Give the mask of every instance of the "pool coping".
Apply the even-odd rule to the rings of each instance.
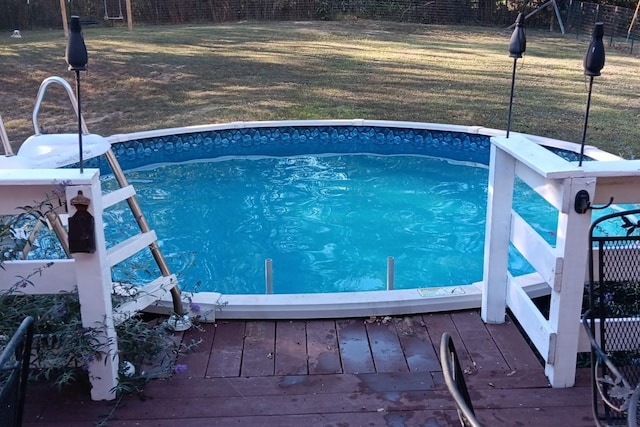
[[[115,144],[134,140],[159,137],[170,135],[177,135],[193,133],[234,129],[264,128],[275,127],[326,127],[335,126],[405,128],[410,129],[421,129],[433,131],[455,132],[487,136],[505,136],[506,131],[482,126],[444,124],[437,123],[402,121],[372,120],[365,119],[343,119],[339,120],[289,120],[267,121],[243,121],[215,124],[199,125],[134,132],[125,134],[116,134],[106,137],[111,144]],[[576,152],[580,152],[580,144],[568,141],[559,140],[552,138],[511,131],[510,135],[524,137],[542,145],[563,150]],[[594,146],[585,145],[584,155],[595,160],[604,161],[621,160],[620,157],[604,151]]]
[[[455,285],[446,287],[358,292],[299,294],[253,294],[243,295],[212,292],[182,293],[185,307],[191,318],[204,322],[213,322],[218,319],[311,319],[349,317],[374,317],[480,308],[482,300],[482,281],[467,285]],[[529,274],[510,278],[511,284],[520,287],[532,298],[548,295],[551,290],[538,273]],[[150,312],[168,314],[172,308],[172,300],[169,295],[165,295],[146,310]],[[448,294],[444,289],[451,290]]]

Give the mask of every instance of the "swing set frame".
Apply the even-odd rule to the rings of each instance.
[[[60,5],[63,25],[65,36],[68,37],[69,35],[69,28],[67,12],[66,7],[66,0],[60,0]],[[133,20],[132,7],[131,0],[125,0],[126,12],[127,25],[129,30],[133,30]],[[121,14],[118,18],[113,18],[108,15],[105,2],[105,19],[110,20],[123,18]]]

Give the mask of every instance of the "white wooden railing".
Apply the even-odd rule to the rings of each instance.
[[[523,136],[492,137],[487,210],[482,303],[482,319],[489,323],[504,323],[506,307],[511,310],[545,361],[545,372],[553,388],[574,386],[575,379],[577,352],[589,349],[581,341],[580,319],[588,257],[589,228],[592,221],[592,210],[580,214],[575,208],[576,194],[581,190],[588,191],[590,202],[594,205],[607,204],[612,196],[616,203],[640,203],[640,161],[613,160],[584,162],[582,166],[565,160]],[[550,245],[521,217],[512,209],[514,183],[517,176],[559,211],[555,246]],[[510,241],[536,270],[542,281],[548,285],[551,298],[547,319],[522,289],[518,279],[508,273],[508,254]]]
[[[91,396],[93,400],[111,400],[115,398],[114,388],[117,384],[118,352],[111,295],[111,277],[104,235],[102,214],[103,208],[98,169],[85,169],[83,173],[76,169],[0,169],[0,215],[11,215],[20,213],[19,207],[32,206],[50,198],[56,188],[64,184],[66,203],[72,216],[74,212],[69,200],[80,191],[91,200],[88,211],[94,216],[95,226],[96,252],[92,254],[79,253],[73,254],[73,259],[49,260],[30,260],[6,261],[0,271],[0,291],[7,290],[15,284],[19,276],[26,277],[52,261],[52,265],[41,275],[31,275],[30,280],[35,285],[21,288],[20,292],[30,294],[54,294],[63,291],[69,292],[77,289],[80,301],[80,308],[83,327],[96,329],[101,340],[100,347],[104,353],[102,360],[95,360],[89,364],[89,375],[92,383]]]

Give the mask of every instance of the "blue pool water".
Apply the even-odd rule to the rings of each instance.
[[[228,294],[265,293],[264,264],[267,257],[273,260],[274,293],[301,293],[385,290],[387,257],[395,258],[395,289],[402,289],[469,284],[482,279],[482,271],[488,173],[485,165],[449,161],[414,155],[360,155],[343,154],[276,157],[257,156],[220,158],[154,166],[127,172],[128,179],[136,187],[140,202],[150,224],[159,237],[161,248],[173,272],[177,274],[182,290],[216,291]],[[516,207],[552,243],[557,214],[534,193],[522,186],[517,188]],[[148,270],[152,265],[141,256],[126,261],[115,279],[130,282],[147,280],[158,274]],[[131,213],[123,206],[117,206],[106,213],[107,230],[119,229],[115,225],[133,224],[127,217]],[[530,272],[527,263],[514,252],[511,256],[511,269],[514,274]],[[105,180],[104,187],[114,186],[113,182]]]

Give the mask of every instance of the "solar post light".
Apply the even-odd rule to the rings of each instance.
[[[511,87],[506,133],[506,137],[508,138],[510,133],[512,109],[515,83],[516,65],[518,59],[521,58],[526,49],[526,37],[524,27],[525,18],[522,13],[519,13],[516,20],[514,30],[511,36],[508,49],[509,49],[509,57],[514,58],[513,65]]]
[[[81,91],[80,90],[80,71],[87,71],[88,56],[82,33],[80,20],[79,16],[72,16],[70,24],[70,33],[65,56],[69,71],[75,71],[76,77],[76,96],[77,104],[78,126],[79,157],[80,173],[83,173],[83,158],[82,135]]]
[[[600,76],[605,63],[605,53],[603,41],[604,29],[604,24],[601,22],[597,22],[594,27],[591,40],[587,50],[585,54],[583,63],[584,69],[584,75],[589,77],[588,95],[587,100],[585,117],[581,143],[581,147],[579,161],[579,166],[582,166],[586,137],[591,99],[593,80],[595,76]]]

